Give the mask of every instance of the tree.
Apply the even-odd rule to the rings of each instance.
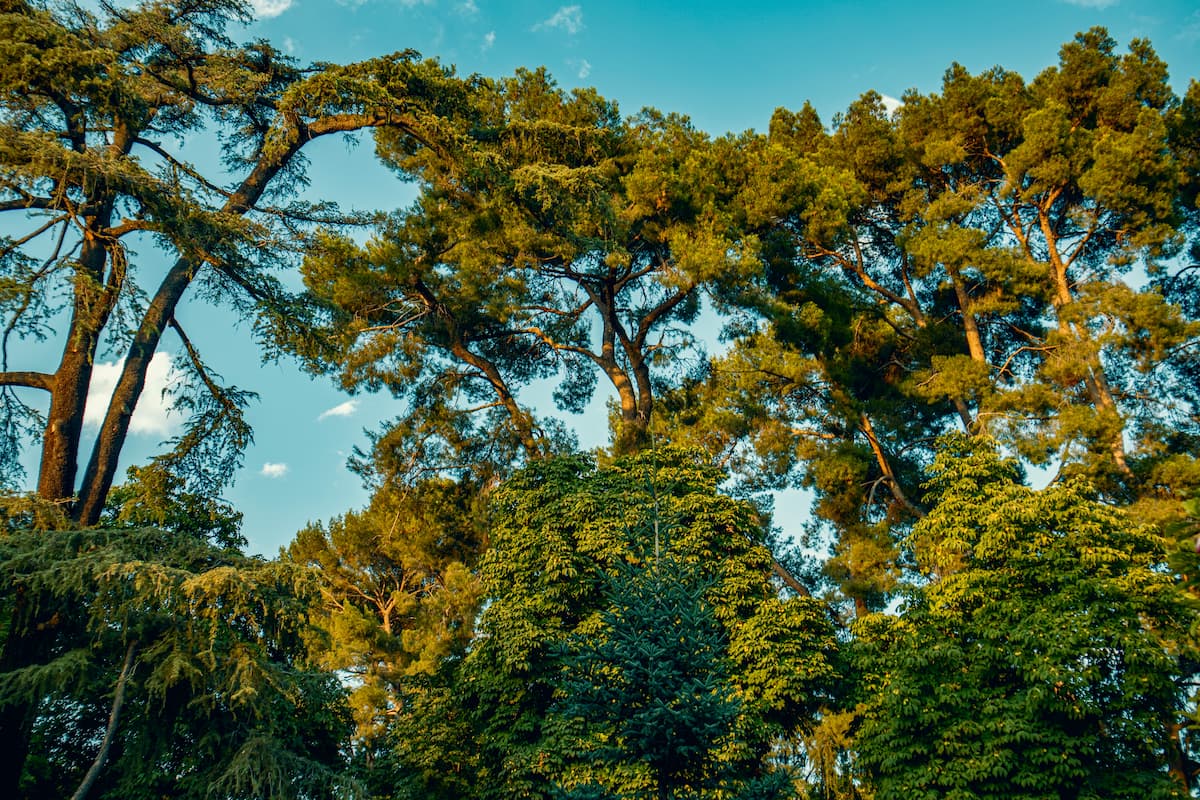
[[[49,411],[41,426],[42,456],[37,486],[43,500],[67,503],[71,518],[85,525],[99,520],[151,358],[170,328],[182,346],[178,367],[190,377],[175,401],[191,413],[190,427],[159,462],[210,493],[230,476],[251,433],[240,415],[250,393],[219,384],[174,314],[187,289],[197,282],[205,298],[294,323],[299,312],[269,270],[290,258],[309,222],[342,220],[332,208],[284,201],[303,182],[301,151],[308,142],[323,136],[385,125],[423,137],[439,103],[452,103],[461,84],[443,67],[403,53],[346,67],[300,68],[265,42],[237,45],[226,29],[251,18],[242,0],[149,0],[126,9],[103,1],[95,14],[73,3],[6,1],[0,6],[0,35],[6,41],[0,75],[7,90],[0,102],[0,210],[16,233],[0,240],[0,308],[5,316],[0,373],[5,481],[13,481],[18,432],[38,429],[37,414],[13,389],[17,386],[49,394]],[[120,377],[89,457],[83,442],[83,408],[95,361],[105,344],[125,350]],[[10,337],[42,339],[65,316],[60,363],[48,371],[9,368]],[[231,184],[183,160],[169,142],[208,133],[218,136]],[[133,259],[134,244],[161,250],[174,259],[156,286],[138,283],[149,271]]]
[[[702,596],[710,587],[696,580],[695,571],[669,558],[658,558],[637,568],[622,567],[606,589],[608,608],[601,613],[598,629],[574,638],[564,662],[563,697],[551,712],[579,731],[579,754],[568,761],[564,783],[572,787],[566,797],[672,798],[677,797],[781,797],[790,780],[782,772],[763,776],[752,748],[738,748],[736,725],[742,706],[729,680],[724,631]]]
[[[438,727],[459,737],[469,732],[470,742],[422,740],[419,722],[404,736],[409,762],[421,764],[414,795],[429,796],[430,776],[454,776],[459,796],[494,798],[518,796],[547,797],[555,784],[568,785],[581,746],[577,726],[554,711],[567,692],[563,669],[573,642],[603,642],[606,614],[613,613],[605,591],[624,568],[641,571],[655,559],[653,520],[671,534],[660,539],[660,554],[696,574],[697,585],[724,641],[716,660],[729,670],[722,691],[731,692],[740,707],[729,742],[721,742],[717,762],[742,765],[744,779],[767,778],[773,749],[806,725],[836,676],[830,660],[835,647],[832,625],[822,604],[807,597],[779,597],[757,512],[750,504],[718,494],[719,471],[705,465],[694,450],[649,450],[600,469],[584,456],[543,459],[530,465],[497,488],[491,502],[490,548],[481,566],[485,605],[476,642],[444,680],[451,701],[439,704],[439,721],[453,718],[457,724]],[[604,780],[618,781],[620,768],[615,765]],[[626,752],[629,762],[647,753]]]
[[[433,149],[382,134],[380,149],[384,162],[422,187],[416,203],[387,222],[364,248],[343,237],[329,237],[305,265],[307,287],[323,308],[332,350],[308,352],[314,368],[337,371],[345,387],[387,388],[407,401],[410,408],[379,445],[417,459],[433,441],[453,455],[470,445],[474,432],[481,442],[512,442],[499,450],[502,466],[562,449],[518,396],[533,379],[558,378],[555,400],[562,409],[582,410],[602,374],[617,394],[616,448],[623,453],[644,445],[656,397],[696,346],[686,325],[695,320],[703,292],[721,282],[735,282],[757,265],[752,241],[741,239],[732,206],[739,143],[731,139],[711,141],[683,118],[650,111],[622,120],[615,105],[591,90],[561,91],[544,72],[519,71],[512,79],[481,83],[470,112],[458,122],[456,158],[442,159]]]
[[[352,685],[351,700],[358,726],[356,737],[360,750],[370,755],[403,703],[401,695],[404,680],[436,672],[447,659],[460,655],[472,636],[480,600],[479,584],[472,570],[482,551],[484,537],[478,487],[431,479],[418,487],[377,491],[366,509],[331,520],[327,526],[311,525],[300,531],[285,552],[288,561],[315,569],[322,599],[310,612],[325,634],[312,642],[312,655],[317,664],[340,675]]]
[[[1187,797],[1193,770],[1178,734],[1187,702],[1186,685],[1196,674],[1196,643],[1190,632],[1195,610],[1164,565],[1168,553],[1163,537],[1102,502],[1080,481],[1068,481],[1037,492],[1022,485],[1017,464],[1000,458],[993,443],[959,437],[946,440],[930,471],[931,511],[914,529],[909,543],[929,583],[914,590],[898,617],[875,615],[857,624],[855,658],[863,675],[861,722],[854,744],[860,767],[883,799],[894,797]]]
[[[924,512],[919,471],[933,459],[933,437],[952,428],[995,435],[1032,464],[1090,479],[1107,497],[1164,519],[1196,483],[1194,353],[1200,325],[1189,296],[1191,277],[1168,268],[1195,222],[1191,101],[1180,102],[1166,83],[1166,68],[1146,41],[1136,40],[1123,55],[1102,29],[1092,29],[1061,48],[1059,63],[1030,82],[998,66],[977,76],[952,65],[938,94],[906,94],[902,107],[890,114],[877,94],[867,93],[825,130],[812,108],[775,112],[769,135],[757,144],[741,203],[762,244],[765,282],[742,300],[765,319],[711,367],[708,386],[675,403],[702,435],[744,456],[752,443],[773,476],[801,463],[799,481],[817,491],[817,514],[831,522],[839,538],[830,571],[861,611],[880,602],[895,584],[898,537]]]
[[[208,797],[214,792],[230,797],[342,797],[349,784],[342,746],[352,726],[342,687],[333,674],[313,669],[303,658],[315,588],[311,573],[291,565],[248,558],[186,532],[122,527],[81,531],[25,531],[0,537],[0,618],[8,636],[0,665],[0,706],[28,710],[20,728],[5,726],[4,786],[8,797]]]

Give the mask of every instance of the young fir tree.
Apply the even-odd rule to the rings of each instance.
[[[784,772],[761,775],[753,752],[737,745],[737,726],[742,704],[730,680],[727,636],[704,597],[713,584],[692,567],[669,555],[639,566],[621,565],[606,592],[609,607],[600,615],[598,630],[575,638],[564,661],[563,698],[553,711],[568,729],[579,732],[578,752],[569,760],[563,782],[566,798],[619,798],[657,800],[686,797],[757,798],[781,797],[789,782]]]

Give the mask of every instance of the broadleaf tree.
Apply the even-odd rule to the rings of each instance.
[[[909,544],[929,583],[914,590],[897,616],[873,615],[857,623],[853,658],[863,676],[855,747],[858,767],[880,797],[1187,797],[1195,784],[1194,739],[1186,733],[1195,701],[1193,686],[1200,662],[1193,630],[1195,605],[1166,568],[1169,544],[1153,527],[1137,524],[1076,478],[1036,492],[1024,485],[1016,462],[999,457],[993,440],[949,439],[929,470],[931,512],[914,527]]]
[[[630,598],[608,600],[607,590],[626,568],[637,573],[651,568],[657,553],[694,577],[687,592],[699,592],[698,625],[710,614],[716,623],[710,663],[693,670],[692,679],[710,680],[737,709],[723,733],[710,737],[711,767],[699,771],[711,778],[736,765],[739,781],[770,783],[772,755],[810,723],[836,680],[834,628],[823,603],[808,597],[779,593],[760,515],[750,503],[721,495],[716,488],[721,475],[696,450],[648,450],[601,468],[584,455],[537,460],[498,487],[493,494],[489,549],[480,567],[485,603],[476,642],[438,678],[437,718],[456,720],[438,729],[457,738],[449,742],[421,736],[422,718],[409,718],[400,732],[400,758],[413,796],[550,797],[556,785],[572,792],[594,782],[608,791],[647,790],[649,776],[630,766],[651,757],[650,741],[628,740],[622,755],[584,769],[589,746],[571,708],[569,664],[587,662],[585,641],[601,647],[617,609]],[[661,641],[684,630],[660,615],[653,619],[669,627],[651,634]],[[786,769],[774,779],[792,780]]]

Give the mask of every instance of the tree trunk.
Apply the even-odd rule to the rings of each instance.
[[[957,271],[950,271],[950,275],[963,320],[963,327],[970,357],[977,363],[987,365],[987,360],[978,323],[971,306],[971,299]],[[969,435],[976,433],[980,423],[979,417],[972,415],[964,398],[956,397],[954,402],[964,426],[964,431]]]
[[[104,246],[94,233],[95,225],[108,223],[107,217],[94,223],[85,234],[76,271],[72,314],[62,357],[52,380],[50,407],[44,431],[37,494],[43,499],[54,502],[66,501],[74,495],[85,406],[101,332],[116,299],[104,287],[103,274],[107,254]]]
[[[1193,788],[1193,772],[1189,769],[1191,765],[1180,740],[1180,734],[1184,727],[1182,723],[1173,720],[1167,722],[1165,726],[1165,747],[1168,771],[1171,777],[1179,784],[1186,796],[1190,796]]]
[[[88,526],[97,523],[117,471],[120,454],[127,436],[132,414],[144,388],[148,368],[167,325],[172,318],[179,301],[194,275],[194,266],[188,259],[180,258],[165,277],[144,315],[138,331],[130,347],[82,481],[79,500],[74,516],[81,525]]]
[[[36,718],[38,703],[34,700],[18,697],[5,704],[0,704],[0,774],[0,797],[17,799],[20,781],[28,755],[33,724]],[[8,673],[36,662],[44,649],[45,631],[37,631],[30,616],[35,613],[26,586],[17,586],[3,651],[0,655],[0,673]]]
[[[42,499],[56,502],[70,499],[74,493],[83,417],[98,339],[93,332],[83,330],[73,321],[71,327],[77,333],[68,343],[54,377],[50,406],[43,434],[42,451],[37,492]]]
[[[191,258],[182,255],[164,278],[143,318],[126,358],[86,470],[75,518],[81,525],[94,525],[98,520],[117,471],[120,453],[126,439],[133,411],[144,387],[149,364],[184,292],[195,275],[197,266]],[[223,207],[223,212],[241,215],[253,207],[272,180],[307,140],[297,129],[288,138],[288,146],[273,158],[259,162]]]
[[[870,419],[865,412],[860,412],[860,430],[866,438],[889,490],[895,500],[906,509],[915,517],[919,519],[925,516],[924,511],[911,502],[903,490],[877,437]]]
[[[1046,212],[1042,210],[1039,214],[1039,224],[1046,240],[1054,290],[1053,305],[1056,315],[1056,323],[1060,333],[1070,340],[1081,343],[1090,343],[1091,338],[1086,329],[1069,322],[1063,316],[1063,311],[1075,301],[1067,271],[1068,267],[1058,250],[1057,238]],[[1125,425],[1117,406],[1103,367],[1098,357],[1089,355],[1083,365],[1087,373],[1084,377],[1084,383],[1097,413],[1111,416],[1117,423],[1117,432],[1109,443],[1109,448],[1118,469],[1129,478],[1133,473],[1127,462],[1123,436]]]
[[[134,408],[145,385],[146,371],[179,301],[192,280],[199,265],[189,256],[181,256],[160,285],[131,345],[87,468],[75,517],[82,525],[96,524],[114,479]],[[296,119],[278,138],[280,147],[268,156],[262,156],[221,209],[225,214],[244,215],[254,207],[270,184],[307,142],[324,135],[356,131],[364,128],[390,125],[417,136],[410,118],[396,116],[387,108],[370,113],[336,114],[308,123]]]
[[[456,326],[453,330],[454,344],[450,347],[453,355],[483,373],[509,417],[515,431],[529,458],[536,458],[546,454],[546,448],[536,430],[533,418],[519,403],[509,388],[503,376],[494,363],[474,353],[462,342]],[[455,322],[449,318],[450,325],[454,326]]]

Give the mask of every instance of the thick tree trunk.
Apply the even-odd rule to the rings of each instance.
[[[77,457],[79,450],[84,412],[97,344],[97,336],[74,323],[70,326],[78,332],[68,343],[54,377],[50,406],[43,434],[42,451],[37,492],[42,499],[56,502],[70,499],[74,493],[77,470]]]
[[[192,279],[198,266],[192,258],[181,256],[160,285],[129,350],[87,468],[75,517],[81,524],[92,525],[98,520],[117,471],[120,453],[126,439],[133,410],[144,388],[147,370],[167,325],[173,317],[176,306]],[[243,215],[253,208],[270,184],[307,142],[328,134],[348,132],[386,125],[394,126],[414,136],[418,135],[411,119],[384,108],[371,113],[335,114],[306,124],[298,120],[279,135],[280,147],[258,162],[220,210],[226,214]]]
[[[52,379],[50,407],[44,431],[37,493],[42,499],[54,502],[66,501],[74,495],[85,406],[101,333],[116,299],[104,284],[103,276],[106,260],[106,249],[94,232],[95,225],[108,224],[106,218],[96,222],[85,235],[76,272],[72,313],[62,357]]]
[[[184,292],[195,275],[197,264],[190,258],[182,255],[164,278],[143,318],[127,355],[88,464],[74,517],[81,525],[92,525],[97,522],[116,474],[121,450],[127,437],[132,414],[144,387],[149,364]],[[223,207],[223,212],[241,215],[252,208],[272,180],[307,140],[299,131],[293,131],[288,146],[275,158],[259,162]]]
[[[611,370],[605,370],[617,392],[621,415],[618,429],[614,433],[614,449],[618,455],[628,455],[643,449],[649,444],[648,425],[648,417],[639,403],[640,395],[626,373],[614,364]]]
[[[188,259],[180,258],[165,277],[144,315],[138,331],[130,347],[82,481],[79,500],[74,516],[81,525],[94,525],[98,520],[117,471],[120,454],[127,436],[132,414],[144,388],[150,362],[183,294],[194,275],[194,266]]]

